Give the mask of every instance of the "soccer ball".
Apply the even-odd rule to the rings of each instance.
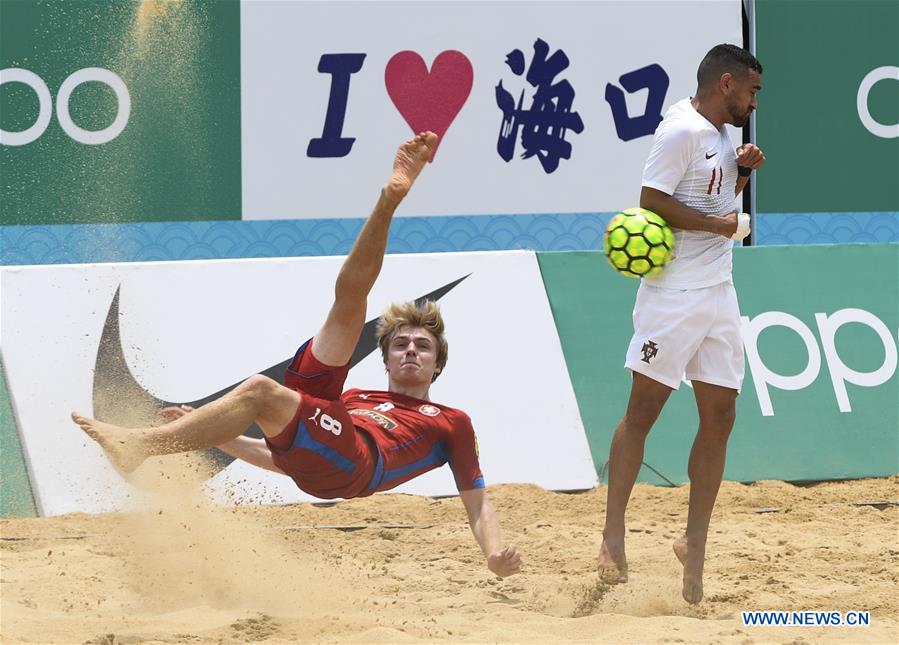
[[[671,257],[674,250],[675,242],[674,234],[663,218],[651,211],[640,208],[630,208],[617,213],[610,221],[604,235],[604,251],[611,265],[622,275],[632,277],[651,276],[660,272]]]

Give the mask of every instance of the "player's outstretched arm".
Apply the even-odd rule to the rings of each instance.
[[[515,545],[504,546],[501,541],[499,523],[494,509],[483,489],[460,491],[461,499],[468,515],[470,527],[478,543],[486,557],[489,570],[498,576],[503,577],[509,576],[521,571],[522,561]]]
[[[284,475],[284,472],[276,466],[273,461],[271,452],[267,445],[263,439],[257,439],[245,436],[240,436],[223,444],[220,444],[217,448],[235,458],[246,462],[254,466]]]
[[[344,365],[352,355],[365,321],[367,297],[380,272],[387,244],[389,227],[395,210],[408,193],[415,180],[427,162],[437,142],[437,135],[431,132],[424,132],[401,145],[396,155],[391,176],[381,190],[377,203],[358,236],[339,273],[335,286],[335,299],[323,326],[314,337],[313,352],[318,360],[327,365]]]

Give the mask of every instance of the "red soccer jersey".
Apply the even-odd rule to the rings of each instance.
[[[459,491],[485,487],[479,465],[477,443],[469,417],[460,410],[392,392],[352,389],[340,394],[350,365],[328,366],[317,360],[310,349],[312,341],[307,341],[297,352],[285,375],[285,384],[301,393],[302,399],[293,418],[278,436],[266,439],[275,465],[291,477],[302,490],[321,498],[358,497],[389,489],[446,463],[450,464]]]
[[[380,454],[369,489],[377,491],[388,490],[448,462],[454,474],[457,489],[461,491],[486,487],[479,465],[477,441],[470,419],[465,413],[458,409],[392,392],[351,389],[342,394],[341,398],[356,427],[372,436]]]

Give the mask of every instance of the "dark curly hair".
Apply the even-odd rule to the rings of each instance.
[[[729,72],[742,78],[751,70],[762,73],[762,66],[753,54],[743,48],[730,44],[718,44],[708,52],[699,65],[697,73],[698,87],[706,87],[717,82],[723,73]]]

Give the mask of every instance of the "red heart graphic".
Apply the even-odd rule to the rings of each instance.
[[[435,132],[440,137],[430,158],[432,162],[447,130],[469,96],[473,82],[473,68],[468,58],[459,51],[447,50],[436,56],[429,72],[423,59],[417,52],[403,51],[394,55],[387,64],[385,71],[385,82],[389,96],[415,134],[428,130]]]

